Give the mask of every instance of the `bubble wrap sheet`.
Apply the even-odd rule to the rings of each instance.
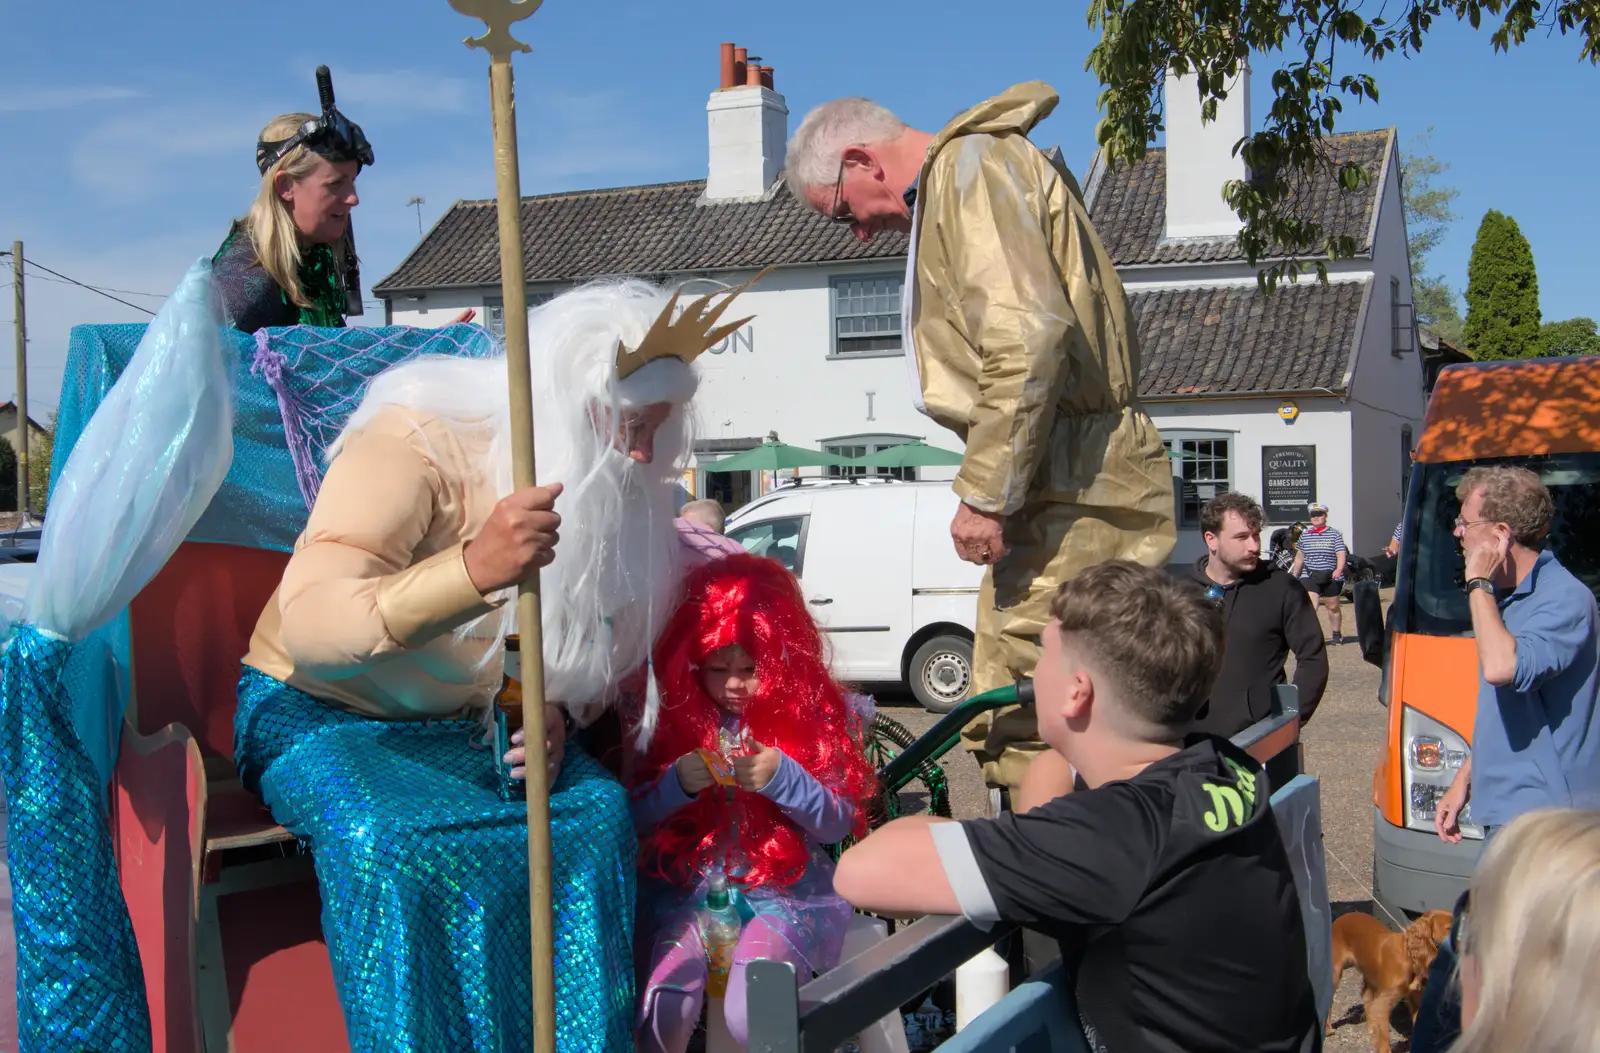
[[[526,805],[500,800],[482,726],[473,721],[383,722],[338,710],[249,668],[240,683],[234,750],[246,785],[259,790],[278,821],[310,843],[324,905],[323,926],[354,1053],[484,1052],[529,1049],[531,1036]],[[624,790],[576,745],[569,745],[551,802],[558,1049],[563,1053],[623,1053],[632,1049],[634,876],[637,844]]]
[[[121,894],[98,776],[88,753],[73,729],[67,681],[73,677],[77,646],[46,636],[28,624],[18,627],[1,661],[4,694],[0,694],[0,761],[8,797],[7,831],[17,955],[17,998],[20,1053],[55,1053],[90,1050],[100,1053],[148,1053],[152,1042],[142,970],[126,905]]]

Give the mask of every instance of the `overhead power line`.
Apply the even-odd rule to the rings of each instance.
[[[39,264],[35,261],[24,257],[23,261],[25,264],[72,285],[77,286],[124,305],[147,314],[153,317],[156,312],[137,304],[132,303],[102,288],[85,283]],[[134,293],[130,295],[149,295],[151,294]]]
[[[166,298],[164,294],[154,294],[145,292],[101,286],[90,285],[88,287],[100,292],[124,295],[162,299]],[[46,275],[33,275],[36,279],[57,284],[80,284],[69,280],[50,277]],[[30,260],[26,260],[29,265],[38,266]]]

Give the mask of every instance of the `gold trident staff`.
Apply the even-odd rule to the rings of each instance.
[[[513,51],[529,52],[531,47],[511,36],[510,25],[534,15],[544,0],[448,0],[455,10],[484,22],[488,32],[464,43],[490,52],[490,67],[506,356],[510,390],[510,417],[514,488],[520,490],[535,485],[535,456],[524,264],[520,216],[520,185],[511,57]],[[536,1053],[555,1053],[555,1008],[549,795],[543,712],[545,699],[539,578],[538,572],[519,586],[517,610],[525,739],[532,972],[533,1048]]]

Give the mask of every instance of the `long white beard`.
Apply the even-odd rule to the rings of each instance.
[[[555,509],[563,516],[555,560],[541,575],[546,695],[582,721],[614,701],[621,681],[646,664],[653,641],[675,606],[683,572],[682,546],[674,526],[680,466],[692,444],[686,406],[697,386],[693,369],[674,358],[650,363],[619,382],[614,361],[619,342],[636,347],[668,301],[667,293],[636,281],[586,287],[562,295],[532,313],[529,333],[536,429],[537,480],[564,485]],[[386,405],[401,405],[492,436],[483,482],[503,496],[512,492],[509,413],[503,360],[428,357],[399,366],[376,377],[345,429],[357,430]],[[614,425],[628,408],[663,402],[676,407],[656,433],[653,464],[638,464],[613,447]],[[457,638],[495,638],[516,632],[514,590],[506,590],[501,608],[454,631]],[[488,647],[489,660],[498,660],[501,650]]]
[[[681,545],[673,521],[676,505],[673,481],[663,476],[659,466],[638,464],[616,451],[607,450],[584,479],[572,481],[557,502],[563,520],[555,561],[541,574],[547,698],[564,703],[577,717],[598,704],[610,704],[620,681],[647,663],[653,641],[673,610],[682,573]]]

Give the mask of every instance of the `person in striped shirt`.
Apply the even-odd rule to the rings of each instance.
[[[1385,555],[1393,558],[1398,556],[1401,545],[1402,537],[1402,523],[1397,522],[1390,541],[1385,549]]]
[[[1291,575],[1302,579],[1306,587],[1317,596],[1328,615],[1332,632],[1331,643],[1337,645],[1346,642],[1341,634],[1341,605],[1348,551],[1341,532],[1328,525],[1328,508],[1320,503],[1309,507],[1311,526],[1300,535]]]

